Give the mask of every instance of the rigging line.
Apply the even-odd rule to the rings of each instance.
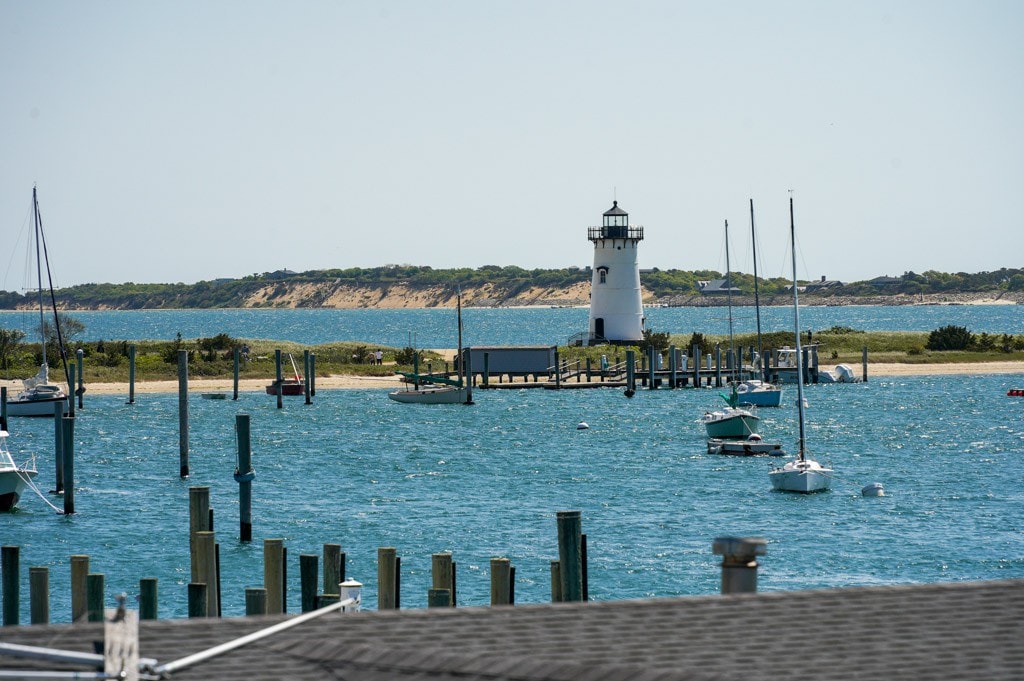
[[[58,346],[64,371],[65,381],[68,386],[68,398],[70,402],[74,400],[75,387],[71,383],[66,350],[60,325],[60,319],[57,308],[48,253],[42,222],[41,212],[38,206],[38,201],[35,197],[39,239],[42,245],[43,255],[46,265],[48,285],[53,313]],[[43,339],[44,347],[46,341]]]

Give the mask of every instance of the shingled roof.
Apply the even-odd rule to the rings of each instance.
[[[1024,679],[1024,580],[1005,580],[565,604],[331,613],[173,674],[171,678],[259,681],[271,679],[373,681],[467,681],[503,679],[522,681],[614,681],[834,679]],[[148,621],[140,622],[140,655],[166,663],[285,620],[287,616]],[[8,627],[0,630],[4,642],[90,652],[103,635],[101,624]],[[52,662],[0,656],[0,670],[72,669]]]

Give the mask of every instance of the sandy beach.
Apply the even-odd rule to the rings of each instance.
[[[1002,361],[998,362],[934,364],[868,363],[869,380],[874,377],[937,375],[1006,374],[1024,374],[1024,361]],[[316,385],[317,389],[395,389],[401,385],[398,376],[376,377],[348,375],[317,376]],[[218,392],[231,392],[234,388],[232,378],[214,379],[199,379],[189,378],[189,393]],[[135,388],[136,393],[172,393],[178,390],[177,380],[137,381]],[[86,383],[87,394],[128,394],[128,383]],[[239,383],[240,392],[263,392],[270,379],[242,379]],[[0,385],[6,385],[11,396],[21,389],[20,381],[0,381]],[[859,373],[860,367],[856,365],[855,370]]]

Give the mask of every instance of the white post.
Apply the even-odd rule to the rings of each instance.
[[[340,611],[344,613],[353,612],[359,612],[361,608],[361,593],[362,583],[352,579],[348,579],[339,585],[340,601],[344,602],[351,598],[356,602],[351,605],[343,606]]]

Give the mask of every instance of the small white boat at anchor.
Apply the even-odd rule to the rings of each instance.
[[[439,376],[419,373],[419,354],[414,355],[414,369],[412,373],[398,372],[408,386],[404,389],[388,392],[388,398],[401,403],[424,404],[461,404],[472,405],[471,377],[467,373],[463,364],[466,360],[462,346],[461,291],[457,298],[458,342],[457,358],[458,364],[458,379],[450,379],[446,376]]]
[[[9,433],[5,430],[0,430],[0,512],[8,511],[15,507],[20,499],[24,489],[31,484],[31,480],[38,474],[35,466],[34,457],[26,464],[19,466],[14,461],[7,444]]]

